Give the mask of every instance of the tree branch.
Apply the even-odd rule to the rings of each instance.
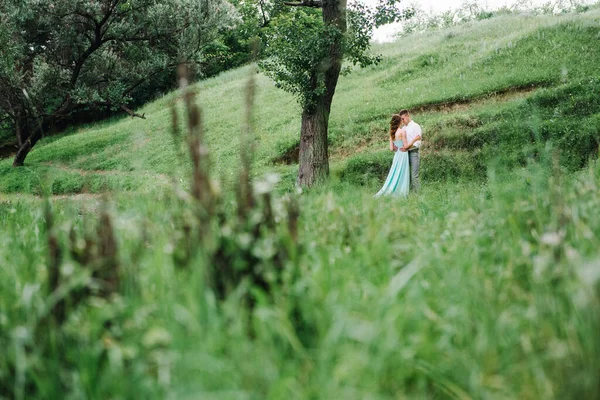
[[[115,0],[114,3],[109,3],[108,7],[105,12],[105,14],[101,21],[97,24],[102,27],[105,23],[106,24],[113,14],[114,11],[119,2],[119,0]]]
[[[284,5],[296,7],[304,6],[302,7],[323,8],[323,4],[322,0],[304,0],[300,2],[284,2]]]
[[[135,117],[141,118],[142,119],[146,119],[145,116],[145,114],[141,114],[141,115],[136,113],[124,105],[121,105],[120,108],[124,111],[128,113],[132,118]]]
[[[270,18],[269,20],[266,15],[265,10],[264,0],[259,0],[260,9],[262,14],[262,18],[263,20],[261,27],[264,28],[268,26],[270,22]]]
[[[122,42],[126,42],[145,41],[149,41],[152,39],[148,36],[138,37],[121,37],[111,36],[107,36],[103,38],[103,42],[105,43],[111,41],[115,41],[119,40]]]
[[[98,32],[97,32],[95,40],[80,56],[75,63],[75,66],[72,73],[70,83],[71,88],[75,87],[75,85],[79,77],[83,65],[87,60],[91,54],[99,48],[103,43]]]

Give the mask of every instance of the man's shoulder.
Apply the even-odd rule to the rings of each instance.
[[[421,126],[417,123],[415,121],[411,121],[407,126],[407,129],[414,130],[421,130]]]

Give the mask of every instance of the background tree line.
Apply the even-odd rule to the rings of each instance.
[[[476,0],[465,0],[459,8],[455,9],[451,9],[441,12],[428,11],[421,6],[415,5],[413,8],[413,14],[411,19],[404,22],[400,28],[398,35],[400,37],[414,33],[446,28],[459,25],[476,20],[482,20],[504,15],[518,15],[524,13],[536,15],[545,14],[562,14],[570,12],[584,12],[589,10],[593,2],[588,0],[556,0],[550,1],[540,4],[535,4],[529,0],[517,0],[513,3],[509,5],[505,5],[496,9],[492,9]]]

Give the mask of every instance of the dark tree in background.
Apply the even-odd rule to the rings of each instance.
[[[236,23],[234,27],[226,26],[220,29],[218,37],[206,49],[202,67],[203,77],[213,76],[225,70],[236,68],[262,57],[261,52],[253,45],[257,38],[261,41],[266,43],[266,32],[272,20],[283,14],[289,12],[289,8],[279,1],[265,0],[228,0],[236,10]]]
[[[266,39],[265,59],[260,63],[262,70],[275,81],[277,86],[295,95],[302,108],[302,121],[300,137],[298,184],[304,186],[311,186],[329,176],[328,150],[328,127],[331,105],[344,59],[355,65],[365,66],[378,62],[378,57],[368,54],[373,29],[379,25],[410,17],[411,9],[403,10],[398,7],[400,0],[382,0],[374,10],[359,3],[354,3],[348,6],[346,0],[304,0],[299,2],[283,2],[284,5],[295,8],[293,12],[283,14],[273,19],[267,30]]]
[[[12,165],[21,166],[30,150],[48,129],[61,123],[78,113],[89,113],[120,109],[134,116],[131,106],[149,100],[166,77],[174,81],[172,72],[180,62],[193,66],[202,64],[205,47],[213,42],[219,30],[233,22],[234,9],[225,0],[2,0],[0,8],[0,128],[8,126],[15,132],[20,147]]]

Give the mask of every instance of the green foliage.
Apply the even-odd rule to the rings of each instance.
[[[0,10],[0,48],[2,48],[2,52],[0,55],[0,71],[6,71],[12,67],[13,67],[16,60],[18,52],[13,37],[14,28],[13,17],[10,13],[15,11],[9,7],[5,9]]]
[[[490,139],[489,143],[495,146],[489,149],[491,155],[510,160],[509,165],[517,163],[524,165],[528,157],[538,157],[540,143],[547,143],[554,147],[559,155],[559,164],[571,172],[586,166],[590,158],[597,157],[600,140],[598,133],[600,129],[598,122],[600,107],[595,99],[600,88],[599,80],[595,77],[552,88],[540,90],[519,107],[514,110],[510,120],[505,121],[500,124],[494,123],[493,131],[488,132]],[[522,145],[515,148],[510,143],[519,143]],[[503,149],[498,156],[496,148]],[[483,134],[487,128],[483,127],[481,133]]]
[[[493,18],[453,31],[459,35],[447,41],[445,31],[424,35],[416,35],[399,50],[398,44],[381,45],[375,50],[383,55],[381,63],[340,78],[333,107],[341,112],[332,114],[329,135],[333,171],[344,171],[347,160],[355,156],[367,158],[376,153],[381,155],[380,174],[372,174],[370,178],[351,178],[357,182],[383,178],[389,167],[390,153],[386,152],[389,115],[404,107],[412,108],[428,139],[422,157],[433,151],[461,151],[461,155],[481,150],[486,163],[500,157],[507,166],[522,166],[539,153],[538,139],[558,141],[568,129],[581,126],[585,136],[571,135],[569,140],[577,140],[580,152],[566,146],[560,151],[562,164],[570,169],[579,167],[595,154],[592,139],[596,125],[598,82],[591,78],[600,59],[588,46],[594,35],[594,11],[579,15]],[[152,117],[145,120],[125,118],[70,131],[68,136],[45,137],[29,157],[32,171],[47,168],[42,164],[50,162],[65,163],[63,167],[88,171],[88,178],[105,183],[94,188],[140,187],[121,180],[147,177],[141,186],[150,188],[155,180],[164,181],[158,174],[176,174],[177,179],[185,179],[188,169],[171,146],[165,146],[171,121],[167,110],[176,94],[170,94],[138,111]],[[297,106],[289,95],[275,89],[267,77],[258,74],[259,88],[255,118],[257,151],[256,166],[260,172],[276,170],[288,177],[293,176],[300,124]],[[248,72],[245,68],[226,73],[202,82],[199,87],[214,168],[230,182],[235,182],[229,168],[237,163],[232,141],[237,133],[243,104],[239,96]],[[547,49],[538,68],[529,68],[531,61],[530,53],[542,47]],[[28,192],[34,175],[24,172],[10,177],[25,180],[17,186]],[[100,176],[98,170],[124,172],[130,175]],[[560,54],[569,51],[568,42],[573,49],[567,61]],[[555,73],[554,79],[543,81],[538,78]],[[287,178],[284,191],[293,186]],[[496,49],[503,49],[500,56],[495,56]],[[583,47],[587,49],[585,53],[575,51]],[[514,87],[513,82],[521,82],[521,87]],[[547,88],[535,89],[540,83]],[[555,48],[550,43],[561,43]]]
[[[75,114],[93,115],[101,110],[115,111],[125,104],[138,105],[173,87],[173,72],[177,64],[199,65],[203,56],[201,49],[215,38],[217,30],[230,24],[232,12],[227,3],[217,0],[201,1],[183,0],[158,1],[154,0],[104,1],[36,0],[10,3],[2,17],[9,22],[0,33],[0,40],[8,40],[10,44],[0,63],[0,88],[5,93],[0,100],[1,120],[6,113],[12,127],[21,126],[26,137],[51,127],[62,126]]]
[[[163,176],[155,175],[150,176],[138,173],[119,173],[96,170],[85,171],[58,166],[45,165],[32,169],[27,168],[17,172],[7,162],[0,164],[0,172],[2,172],[2,179],[0,183],[0,193],[27,193],[37,195],[47,194],[52,195],[87,194],[99,194],[103,193],[154,189],[158,187],[162,187],[166,184],[166,180]]]
[[[265,50],[266,59],[260,61],[259,65],[266,75],[274,80],[276,86],[290,93],[296,97],[303,108],[309,108],[318,97],[325,93],[324,73],[321,68],[321,64],[326,62],[329,50],[328,43],[335,38],[331,36],[342,34],[334,28],[327,29],[322,22],[321,12],[317,10],[308,10],[298,9],[291,12],[289,16],[283,16],[272,21],[266,32],[266,38],[268,46]],[[300,37],[297,32],[302,32]]]
[[[484,152],[477,150],[464,152],[458,151],[453,152],[443,151],[435,151],[421,158],[422,165],[421,172],[422,179],[427,182],[456,182],[460,180],[465,180],[473,182],[481,182],[486,180],[487,176],[487,164],[491,161],[485,157]]]
[[[540,149],[548,145],[557,152],[560,165],[570,171],[580,170],[598,155],[600,125],[598,125],[600,110],[596,97],[600,87],[596,77],[537,91],[523,102],[512,104],[505,109],[466,114],[455,114],[426,125],[425,133],[427,140],[422,155],[422,179],[427,182],[437,182],[461,180],[478,181],[485,180],[487,176],[487,164],[497,162],[507,167],[523,166],[533,159],[539,159]],[[375,181],[382,182],[388,172],[392,156],[388,151],[373,152],[351,156],[339,174],[343,180],[362,185]]]
[[[400,395],[417,398],[454,395],[520,398],[595,398],[597,393],[600,288],[596,269],[600,172],[596,163],[578,175],[563,175],[553,168],[549,153],[538,164],[507,174],[492,173],[488,184],[426,184],[421,194],[398,203],[372,199],[372,189],[342,184],[301,195],[299,246],[310,250],[299,254],[300,275],[281,286],[275,301],[260,296],[253,314],[248,314],[241,300],[248,287],[243,285],[220,304],[206,285],[201,261],[183,269],[176,266],[177,241],[181,239],[176,222],[193,214],[170,195],[117,197],[111,213],[119,256],[121,291],[104,299],[96,289],[76,306],[71,302],[63,326],[36,330],[40,315],[52,305],[46,287],[47,246],[41,202],[34,199],[4,199],[0,204],[0,223],[10,231],[0,243],[0,292],[0,341],[7,350],[0,361],[3,394],[14,392],[16,377],[10,366],[23,357],[27,398],[66,396],[85,391],[103,397],[143,395],[148,398],[211,396],[222,397],[224,392],[247,397],[277,397],[291,390],[300,397],[332,398],[341,393],[389,398]],[[95,242],[99,218],[97,201],[75,202],[56,200],[55,233],[64,251],[63,280],[71,290],[87,283],[90,272],[71,256],[69,230],[73,226],[77,248],[85,248],[86,236]],[[56,379],[57,370],[66,376],[98,376],[94,379]],[[293,303],[300,305],[295,314],[289,313]],[[472,380],[473,370],[481,378]]]
[[[326,66],[334,62],[332,50],[334,44],[339,47],[337,51],[353,65],[364,67],[377,63],[379,58],[368,53],[376,16],[371,9],[359,3],[355,3],[347,12],[347,30],[332,24],[324,24],[322,11],[310,9],[296,9],[274,18],[265,30],[265,59],[259,62],[260,69],[275,81],[275,85],[295,96],[303,109],[308,109],[314,106],[325,93],[325,74]],[[352,68],[347,68],[344,73],[350,72]]]
[[[37,168],[36,170],[26,169],[17,174],[12,173],[12,166],[6,162],[2,162],[0,166],[2,174],[2,179],[0,182],[0,193],[30,193],[37,194],[41,193],[39,186],[39,176],[37,171],[43,172],[43,168]]]
[[[402,0],[379,0],[376,9],[372,11],[365,10],[360,4],[354,3],[350,6],[362,14],[371,14],[371,18],[373,22],[374,26],[378,27],[403,20],[409,20],[414,17],[415,13],[414,3],[407,8],[403,9],[402,4]]]
[[[72,173],[65,176],[61,177],[63,179],[56,179],[52,182],[51,191],[52,194],[60,194],[81,193],[83,189],[83,180],[81,175],[76,173]]]
[[[218,38],[204,49],[204,58],[202,64],[202,70],[203,76],[213,76],[221,72],[246,64],[253,60],[259,59],[263,57],[262,49],[256,45],[256,40],[266,42],[265,32],[272,20],[287,12],[289,7],[278,1],[252,0],[248,1],[234,0],[230,2],[235,9],[237,17],[235,25],[219,30]]]
[[[480,149],[470,152],[459,152],[435,151],[421,156],[421,179],[428,183],[439,182],[451,182],[464,181],[477,182],[484,181],[487,177],[487,161]],[[373,186],[373,182],[383,182],[389,170],[393,156],[388,150],[376,153],[371,153],[355,156],[349,159],[344,169],[340,170],[340,179],[353,184]]]

